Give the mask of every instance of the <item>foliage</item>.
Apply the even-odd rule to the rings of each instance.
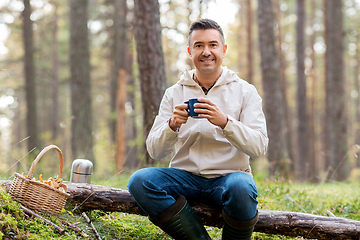
[[[36,76],[36,89],[38,96],[39,122],[41,143],[37,151],[49,144],[55,144],[64,149],[65,161],[64,175],[69,174],[71,161],[70,130],[72,119],[70,108],[69,63],[69,10],[67,1],[32,1]],[[0,157],[5,160],[0,162],[0,171],[6,171],[10,174],[15,171],[24,172],[28,170],[31,162],[26,161],[27,152],[26,147],[28,140],[25,131],[26,108],[23,75],[23,62],[22,19],[21,15],[22,5],[21,0],[2,1],[0,5],[1,29],[7,37],[0,40],[0,49],[8,49],[7,54],[0,54],[0,81],[5,84],[0,85],[0,98],[5,100],[0,107],[0,146]],[[110,139],[109,121],[114,117],[110,110],[110,97],[109,90],[111,65],[111,49],[114,11],[112,1],[102,0],[92,3],[89,9],[89,37],[91,45],[91,77],[94,119],[93,125],[95,164],[94,170],[99,174],[105,176],[113,172],[115,145]],[[211,17],[208,11],[215,1],[189,1],[187,5],[181,0],[160,1],[163,47],[168,85],[175,83],[182,71],[189,68],[188,55],[186,51],[188,24],[201,17]],[[306,24],[306,39],[315,36],[314,46],[310,46],[309,40],[306,46],[306,72],[308,80],[309,99],[313,94],[316,98],[315,110],[317,114],[311,117],[315,120],[316,154],[313,160],[318,162],[320,170],[325,172],[322,154],[322,137],[324,113],[324,65],[323,60],[326,47],[324,40],[323,2],[319,0],[306,2],[307,13],[309,20]],[[359,16],[360,6],[357,1],[347,0],[344,4],[344,50],[347,84],[347,98],[349,118],[349,146],[358,142],[358,133],[357,107],[359,103],[359,90],[357,85],[359,36]],[[296,31],[296,1],[279,0],[275,5],[278,24],[276,25],[277,41],[282,40],[279,50],[284,58],[283,73],[287,83],[287,99],[289,106],[290,121],[294,126],[288,129],[296,140],[296,95],[297,91],[296,82],[295,53]],[[233,21],[223,26],[229,48],[224,64],[231,69],[239,72],[239,76],[246,80],[247,74],[246,41],[246,1],[232,1],[232,7],[238,11]],[[144,161],[144,144],[138,71],[135,43],[132,34],[133,1],[128,1],[129,51],[133,55],[129,61],[133,64],[133,72],[134,84],[128,84],[128,95],[135,94],[134,100],[128,100],[127,111],[138,132],[127,140],[128,149],[136,149],[137,161]],[[54,16],[55,8],[59,17],[57,21],[58,27],[57,37],[58,43],[57,51],[59,59],[58,73],[59,85],[59,106],[56,124],[59,128],[58,136],[54,140],[51,129],[52,91],[52,48],[53,40],[52,29],[55,22]],[[253,38],[254,84],[262,97],[264,95],[261,78],[260,64],[256,15],[257,5],[253,3]],[[353,156],[348,155],[350,162],[353,167],[359,161]],[[42,174],[46,170],[41,164],[37,167]],[[312,9],[315,9],[313,22],[310,15]],[[312,51],[316,53],[314,59],[310,59]],[[21,158],[20,164],[14,164]],[[313,8],[312,2],[316,3]]]
[[[21,212],[19,207],[16,203],[11,200],[10,196],[6,194],[4,190],[0,188],[0,239],[7,238],[16,235],[19,231],[17,227],[18,221],[16,220],[20,218],[20,212]]]
[[[360,185],[358,182],[354,183],[349,182],[345,183],[335,182],[316,185],[302,184],[296,184],[289,182],[279,182],[264,182],[259,186],[258,184],[259,192],[259,208],[262,209],[281,210],[288,211],[301,212],[318,215],[326,216],[328,211],[334,214],[338,217],[342,217],[356,220],[360,220],[360,214],[357,210],[360,206],[360,201],[357,194],[354,194],[353,189],[357,189]]]
[[[4,189],[0,188],[0,239],[53,239],[59,238],[59,234],[51,227],[45,224],[38,218],[29,218],[25,217],[17,202],[11,200],[11,197],[6,193]],[[55,217],[47,216],[50,220],[57,224],[60,224],[60,220]],[[76,235],[72,234],[68,234],[69,239],[75,239]]]
[[[70,129],[72,118],[70,111],[69,62],[69,22],[68,1],[31,1],[33,9],[35,55],[38,99],[40,134],[41,144],[37,150],[49,144],[56,144],[63,150],[65,161],[63,179],[69,179],[71,164]],[[8,26],[3,32],[7,36],[6,41],[0,40],[0,50],[3,43],[9,53],[0,55],[1,68],[0,73],[0,99],[11,98],[7,104],[0,105],[0,178],[8,178],[15,172],[28,172],[31,162],[27,161],[26,145],[29,138],[25,135],[25,116],[26,110],[23,72],[22,10],[21,0],[11,0],[0,3],[1,26]],[[114,115],[110,112],[109,95],[110,70],[112,65],[111,55],[112,29],[114,25],[112,18],[113,10],[112,0],[93,1],[89,9],[89,36],[91,43],[91,78],[94,116],[96,117],[93,126],[95,156],[93,181],[99,184],[123,188],[127,187],[128,172],[114,173],[114,144],[110,139],[109,121]],[[320,185],[297,184],[279,179],[271,182],[256,175],[259,193],[259,208],[266,209],[297,211],[325,215],[327,210],[338,216],[359,220],[359,201],[351,190],[359,187],[357,183],[328,183]],[[216,1],[189,1],[188,5],[181,0],[168,1],[164,0],[160,4],[163,44],[168,85],[175,83],[178,79],[179,73],[190,67],[186,50],[186,36],[190,22],[200,17],[214,17],[207,13],[208,5]],[[306,39],[316,36],[313,47],[307,40],[306,52],[306,73],[308,80],[309,99],[313,94],[316,100],[314,119],[316,144],[314,144],[316,152],[314,159],[322,170],[319,175],[324,174],[323,139],[324,100],[325,96],[324,55],[326,49],[324,20],[323,1],[315,0],[306,2],[308,18],[306,28]],[[344,48],[348,111],[349,127],[348,145],[358,144],[359,134],[358,107],[359,103],[358,58],[360,22],[359,17],[360,5],[358,1],[346,0],[344,4]],[[287,83],[287,98],[290,108],[290,122],[297,122],[295,111],[296,107],[296,56],[295,52],[296,32],[296,1],[278,0],[274,8],[278,8],[276,29],[278,41],[283,40],[278,50],[284,57],[283,73]],[[0,238],[12,236],[41,239],[61,238],[52,228],[33,219],[28,219],[24,217],[16,204],[1,190],[0,204]],[[111,239],[112,235],[101,232],[107,228],[112,230],[124,239],[136,236],[148,236],[161,237],[161,232],[143,217],[119,213],[105,214],[96,211],[88,214],[95,219],[95,223],[104,238]],[[224,62],[229,68],[239,72],[239,76],[246,80],[247,73],[246,44],[246,1],[232,1],[239,11],[233,23],[223,26],[229,50]],[[136,137],[127,139],[128,149],[136,148],[137,157],[127,156],[128,161],[144,161],[144,143],[137,61],[134,38],[130,37],[129,50],[132,54],[134,84],[128,86],[128,93],[136,96],[127,109],[127,114],[132,117],[137,130]],[[57,38],[58,42],[59,116],[57,123],[60,129],[56,139],[52,139],[51,125],[52,95],[52,33],[55,5],[59,16]],[[262,87],[258,43],[257,23],[255,15],[257,6],[253,4],[253,37],[254,84],[262,97],[264,95]],[[48,154],[38,164],[35,175],[43,174],[50,177],[58,171],[56,152],[52,161],[47,161]],[[91,230],[77,213],[64,212],[61,216],[73,222],[81,221],[81,228],[91,235]],[[352,167],[359,166],[357,152],[349,151],[348,156]],[[129,34],[131,37],[133,1],[128,1],[129,13]],[[262,234],[255,234],[257,239],[275,239],[275,237]],[[253,170],[263,167],[263,162],[254,161]],[[213,228],[210,232],[214,238],[221,230]],[[167,167],[169,158],[156,163]],[[296,140],[295,127],[288,129]],[[313,22],[310,15],[315,1]],[[359,168],[352,172],[359,179]],[[309,59],[314,51],[314,59]],[[146,235],[137,235],[141,232]]]
[[[294,183],[290,181],[286,181],[280,178],[270,181],[259,175],[255,175],[259,194],[258,200],[259,202],[258,209],[301,212],[325,216],[328,210],[338,217],[342,217],[356,220],[360,220],[360,213],[356,210],[360,208],[360,201],[357,194],[353,194],[353,189],[359,189],[360,183],[356,182],[341,183],[337,182],[314,185]],[[58,216],[51,216],[45,213],[39,213],[66,230],[69,235],[61,235],[52,227],[35,218],[29,218],[25,217],[17,202],[12,201],[9,195],[2,189],[0,189],[0,239],[82,239],[66,226],[62,224],[60,220],[64,220],[70,223],[74,223],[88,235],[94,238],[92,230],[83,218],[80,213],[71,209],[67,209]],[[100,235],[104,239],[172,239],[152,223],[146,217],[130,214],[118,212],[106,213],[102,211],[96,210],[87,213]],[[126,171],[107,180],[94,178],[93,183],[125,189],[131,172]],[[272,235],[261,233],[253,233],[254,239],[295,239],[289,237]],[[214,227],[206,227],[212,239],[221,239],[221,229]]]

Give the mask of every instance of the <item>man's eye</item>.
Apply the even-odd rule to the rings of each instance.
[[[197,48],[202,46],[199,44],[194,46]]]

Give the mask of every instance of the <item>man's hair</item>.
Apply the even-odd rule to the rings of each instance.
[[[225,45],[225,40],[223,32],[220,26],[214,20],[208,19],[201,19],[197,21],[192,23],[189,30],[188,41],[189,48],[190,46],[191,48],[190,43],[191,36],[193,31],[198,30],[202,30],[213,29],[217,30],[220,34],[221,40],[223,45]]]

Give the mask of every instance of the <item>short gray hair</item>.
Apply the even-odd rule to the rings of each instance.
[[[225,39],[224,34],[221,28],[218,24],[218,23],[213,20],[209,19],[201,19],[197,21],[192,23],[189,30],[188,40],[188,44],[190,48],[190,41],[192,33],[195,30],[202,30],[213,29],[217,30],[220,34],[221,40],[223,45],[225,45]]]

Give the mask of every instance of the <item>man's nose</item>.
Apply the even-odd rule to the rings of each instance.
[[[203,53],[204,56],[208,56],[211,55],[211,54],[210,50],[208,46],[205,46]]]

